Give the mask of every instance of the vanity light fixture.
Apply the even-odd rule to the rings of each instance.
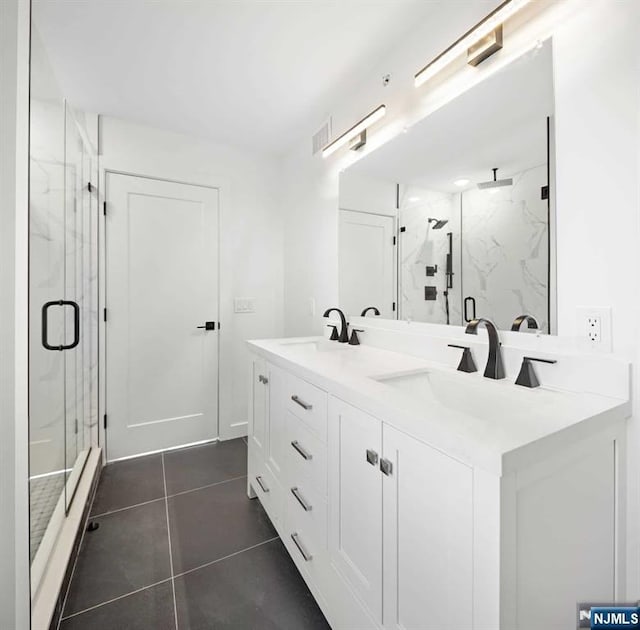
[[[414,79],[415,87],[418,87],[433,77],[447,66],[456,58],[467,52],[467,62],[474,66],[478,64],[502,47],[502,24],[529,3],[532,0],[506,0],[493,11],[463,35],[416,74]]]
[[[384,117],[386,110],[386,106],[382,104],[348,130],[322,149],[322,155],[324,159],[349,142],[351,150],[357,150],[366,144],[366,131],[369,126]]]

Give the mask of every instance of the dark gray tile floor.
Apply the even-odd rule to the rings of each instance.
[[[129,630],[204,630],[208,629],[269,630],[325,630],[329,627],[259,503],[246,497],[246,440],[238,439],[110,464],[104,469],[92,509],[92,520],[99,524],[99,529],[85,533],[68,592],[60,628],[64,630],[102,630],[118,628]]]

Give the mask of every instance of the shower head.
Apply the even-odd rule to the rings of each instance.
[[[492,169],[493,173],[493,180],[478,183],[477,185],[478,189],[492,189],[502,187],[510,186],[514,183],[512,178],[500,179],[498,181],[497,176],[498,167]]]
[[[428,221],[429,224],[433,223],[432,228],[432,229],[436,230],[440,229],[445,226],[448,222],[448,220],[442,220],[434,218],[429,218]]]

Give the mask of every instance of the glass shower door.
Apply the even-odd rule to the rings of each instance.
[[[96,278],[93,273],[92,232],[95,224],[91,185],[92,157],[78,125],[72,109],[67,102],[65,109],[65,300],[73,306],[66,311],[65,325],[68,340],[78,328],[77,345],[65,351],[65,394],[66,402],[65,425],[65,503],[67,511],[71,504],[91,446],[91,431],[96,425],[96,419],[92,417],[91,399],[96,392],[92,386],[91,369],[97,359],[96,344],[92,342],[92,332],[98,332],[90,325],[92,316],[91,299]]]
[[[91,181],[95,181],[97,172],[95,155],[71,107],[61,98],[31,98],[30,258],[30,346],[29,367],[30,389],[30,486],[32,589],[37,588],[72,502],[92,445],[97,445],[97,358],[98,336],[97,307],[97,192]]]

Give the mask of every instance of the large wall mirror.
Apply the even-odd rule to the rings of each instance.
[[[488,77],[343,172],[340,179],[340,224],[339,271],[341,304],[351,315],[359,314],[367,306],[377,306],[382,317],[462,326],[474,317],[489,317],[500,329],[510,329],[515,318],[525,313],[536,318],[540,332],[555,333],[555,249],[553,188],[553,90],[551,41],[547,41]]]

